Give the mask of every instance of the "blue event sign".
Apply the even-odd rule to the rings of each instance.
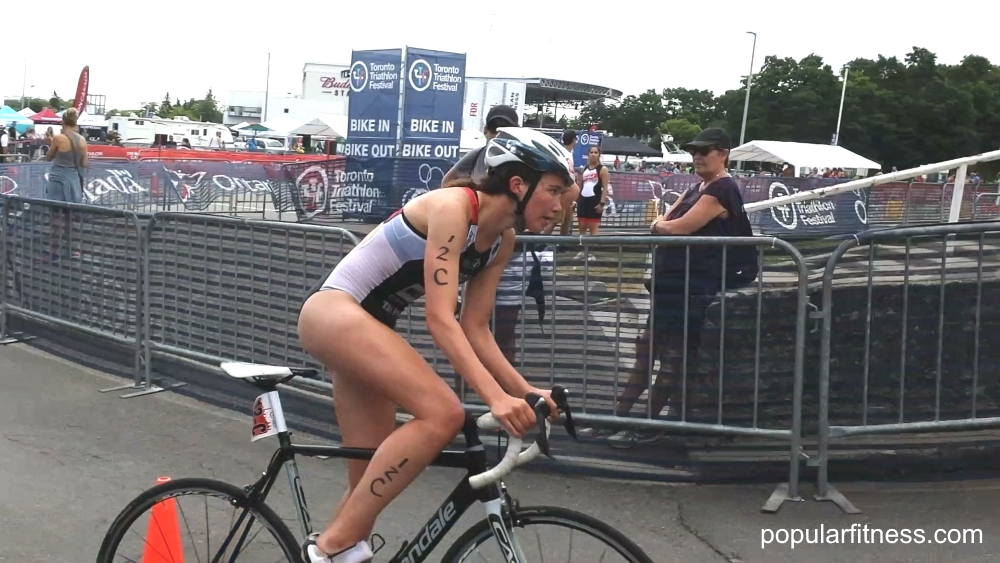
[[[580,131],[577,136],[577,142],[574,148],[573,154],[574,160],[574,166],[579,167],[587,165],[589,151],[592,146],[600,147],[602,142],[603,134],[599,132],[585,131]]]
[[[865,188],[844,192],[822,198],[768,208],[755,213],[755,221],[762,235],[809,235],[832,236],[858,233],[868,229],[867,207],[869,191]],[[815,188],[814,179],[792,178],[784,178],[779,181],[771,181],[767,189],[768,199],[790,195]]]
[[[458,160],[464,106],[466,55],[408,47],[406,53],[404,88],[402,151],[399,155],[404,158],[439,159],[454,161]]]
[[[344,154],[362,159],[394,157],[398,138],[398,125],[402,72],[402,51],[398,49],[389,50],[353,51],[349,77],[348,131]]]
[[[582,167],[587,165],[589,149],[593,146],[600,147],[604,134],[600,132],[584,131],[577,132],[577,141],[573,151],[574,167]],[[562,144],[563,133],[558,131],[545,131],[546,134]]]

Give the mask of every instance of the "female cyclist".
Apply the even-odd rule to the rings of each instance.
[[[303,549],[307,563],[361,563],[373,557],[367,540],[379,514],[428,465],[460,431],[465,419],[464,408],[455,393],[393,328],[404,308],[424,295],[428,332],[462,378],[482,397],[492,413],[512,435],[521,436],[533,428],[536,416],[524,398],[529,392],[544,396],[553,412],[557,412],[549,392],[533,388],[505,359],[488,328],[497,285],[514,245],[514,221],[521,215],[528,230],[541,232],[560,211],[560,195],[573,183],[572,158],[554,139],[532,129],[502,128],[486,147],[485,162],[489,171],[481,186],[461,178],[414,199],[377,227],[337,265],[320,289],[306,300],[299,317],[298,332],[303,347],[331,371],[335,409],[345,446],[378,449],[370,461],[348,461],[350,488],[341,500],[327,529],[306,539]],[[454,317],[460,284],[468,281],[460,322]],[[395,415],[397,405],[414,417],[396,430]]]

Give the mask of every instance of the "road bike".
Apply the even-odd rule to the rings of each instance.
[[[104,538],[97,559],[98,563],[118,561],[181,561],[173,552],[194,548],[198,563],[232,562],[237,560],[302,562],[301,542],[265,501],[283,466],[290,484],[295,514],[303,538],[314,532],[295,456],[371,460],[375,450],[334,446],[293,444],[279,398],[278,386],[298,377],[317,378],[317,370],[239,363],[223,363],[220,368],[230,376],[248,382],[264,392],[254,402],[251,441],[277,436],[278,448],[258,481],[242,488],[216,480],[201,478],[184,478],[161,483],[140,494],[118,515]],[[491,469],[477,429],[496,430],[501,427],[489,413],[478,417],[467,415],[463,428],[466,450],[445,450],[430,465],[468,470],[464,477],[411,541],[405,541],[389,561],[393,563],[421,563],[427,560],[461,517],[476,502],[483,503],[486,516],[458,537],[446,550],[440,561],[450,563],[478,560],[506,563],[533,563],[547,561],[625,561],[631,563],[653,563],[638,546],[613,527],[597,519],[575,511],[551,506],[522,507],[509,493],[502,479],[516,467],[544,454],[552,458],[548,442],[550,429],[548,404],[537,394],[525,398],[534,407],[539,423],[537,440],[522,453],[522,439],[510,436],[505,456]],[[177,510],[184,525],[173,522],[169,525],[160,507],[192,496],[205,498],[206,540],[168,541],[166,537],[193,529],[179,503]],[[128,532],[146,512],[152,512],[144,536],[138,532],[144,556],[131,558],[117,553]],[[551,556],[551,552],[564,543],[551,540],[542,541],[539,527],[552,526],[570,532],[570,556]],[[260,544],[276,552],[279,557],[249,558],[244,556],[263,530],[268,531],[273,539]],[[552,397],[564,414],[566,431],[576,437],[565,388],[554,387]],[[206,526],[212,518],[223,523],[224,537],[214,545]],[[224,510],[208,509],[208,499],[221,500]],[[574,533],[582,534],[574,554]],[[253,524],[260,523],[260,529],[251,535]],[[483,549],[494,558],[490,559],[478,550]],[[390,482],[393,468],[385,476]],[[203,546],[205,557],[197,555]]]

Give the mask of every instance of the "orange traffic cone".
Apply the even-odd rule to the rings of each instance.
[[[169,498],[156,503],[152,508],[145,541],[145,546],[141,563],[183,563],[184,559],[175,498]],[[159,477],[156,482],[160,484],[171,481],[170,477]]]

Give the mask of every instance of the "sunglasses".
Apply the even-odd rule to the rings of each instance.
[[[706,156],[713,151],[721,148],[713,144],[712,146],[696,147],[691,148],[688,152],[693,155]]]

